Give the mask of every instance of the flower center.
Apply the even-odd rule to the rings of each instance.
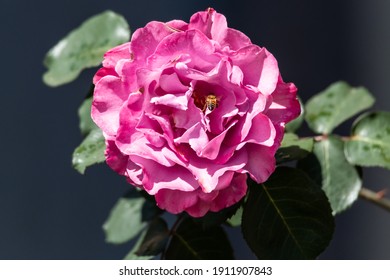
[[[195,90],[192,94],[192,98],[194,99],[195,106],[196,106],[204,112],[205,112],[207,108],[209,111],[213,111],[217,106],[218,108],[218,100],[216,96],[214,94],[210,93],[208,95],[200,94],[196,91]]]

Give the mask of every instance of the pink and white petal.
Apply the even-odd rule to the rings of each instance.
[[[162,165],[169,167],[173,166],[176,164],[185,165],[182,159],[173,151],[169,147],[165,146],[161,147],[156,147],[150,144],[150,143],[145,137],[141,135],[137,135],[138,139],[129,143],[124,143],[117,140],[117,145],[120,150],[125,154],[132,156],[136,156],[152,160]]]
[[[241,86],[243,83],[244,74],[243,73],[239,66],[233,65],[232,68],[231,74],[229,79],[231,83]]]
[[[174,139],[174,142],[177,144],[189,143],[191,147],[195,152],[200,153],[205,146],[209,141],[208,137],[201,125],[202,124],[198,123],[193,126],[184,132],[181,136]]]
[[[128,160],[128,163],[126,169],[126,175],[128,179],[128,182],[136,186],[142,186],[143,174],[142,168],[138,165],[134,163],[130,160]]]
[[[160,129],[162,133],[167,138],[165,139],[169,142],[173,142],[173,133],[169,115],[158,115],[147,113],[150,119],[155,120],[159,125]]]
[[[238,121],[227,138],[226,144],[229,146],[234,146],[244,142],[244,141],[248,136],[252,129],[253,124],[253,120],[256,116],[261,115],[260,111],[265,107],[265,97],[260,94],[254,104],[252,108],[249,108],[250,112],[242,116]],[[262,120],[264,121],[263,117],[259,117],[259,120],[256,121],[257,123]],[[259,131],[256,133],[262,133],[265,131]],[[267,123],[266,127],[270,126]],[[257,127],[263,127],[258,125]]]
[[[238,171],[243,169],[248,161],[248,156],[246,151],[237,151],[225,164],[221,165],[217,164],[213,161],[208,160],[199,158],[193,158],[188,164],[188,168],[198,181],[204,193],[209,193],[218,188],[221,178],[221,185],[223,181],[223,176],[226,172],[233,171]]]
[[[188,109],[187,104],[190,97],[187,93],[181,94],[174,94],[166,93],[165,95],[152,97],[149,102],[156,105],[163,105],[174,108],[179,110],[183,110],[184,111]]]
[[[167,211],[173,214],[178,214],[195,205],[198,201],[198,196],[196,191],[185,192],[177,190],[161,189],[155,196],[156,202],[158,206],[162,209]],[[208,210],[204,211],[199,210],[197,217],[203,216]]]
[[[136,127],[136,130],[142,133],[148,142],[152,145],[156,147],[161,147],[166,144],[166,141],[163,136],[161,128],[158,122],[151,118],[146,113],[142,114]]]
[[[260,145],[249,143],[245,145],[245,149],[250,156],[243,170],[247,171],[250,175],[252,179],[259,183],[265,182],[274,171],[275,169],[275,164],[274,149]]]
[[[188,91],[188,86],[184,85],[183,84],[179,78],[177,74],[177,73],[174,72],[170,74],[165,74],[163,73],[160,77],[159,82],[159,86],[167,93],[173,93],[171,94],[180,93],[184,93]]]
[[[226,34],[225,32],[224,36],[219,38],[219,42],[222,48],[226,46],[231,50],[236,51],[244,47],[248,46],[252,44],[250,39],[243,33],[240,31],[230,28],[228,28]]]
[[[191,29],[196,29],[200,31],[209,38],[219,42],[219,37],[223,37],[227,30],[227,22],[225,16],[216,12],[213,8],[209,8],[205,11],[196,13],[190,18],[190,22],[188,28]]]
[[[95,123],[107,134],[111,136],[116,134],[119,126],[119,113],[123,105],[130,95],[128,90],[118,77],[111,76],[107,76],[99,80],[95,87],[91,111],[91,116]]]
[[[216,212],[220,210],[231,206],[238,202],[246,195],[247,189],[247,185],[246,181],[248,176],[244,174],[235,173],[235,174],[230,183],[229,186],[223,189],[218,192],[218,196],[213,200],[211,204],[210,211]]]
[[[102,65],[106,68],[112,68],[114,69],[118,61],[124,59],[131,59],[130,46],[130,42],[125,42],[127,43],[122,44],[111,49],[104,54],[104,59]]]
[[[118,134],[122,134],[126,136],[126,138],[130,138],[131,134],[136,132],[135,128],[138,123],[143,111],[144,97],[143,93],[139,92],[134,92],[129,95],[128,100],[124,103],[119,115],[119,121],[120,125],[118,131],[117,139],[122,137]]]
[[[178,128],[182,128],[187,130],[197,124],[201,124],[203,120],[203,113],[199,108],[195,106],[193,98],[188,99],[188,107],[186,111],[180,110],[175,110],[172,115],[174,126],[174,127]],[[189,92],[190,93],[193,91]]]
[[[199,188],[199,186],[191,173],[185,168],[181,166],[176,165],[169,167],[161,165],[153,160],[149,160],[141,157],[133,156],[129,158],[142,168],[143,172],[143,177],[142,184],[145,189],[150,195],[154,195],[163,189],[178,190],[185,192],[191,192]]]
[[[157,82],[161,74],[161,72],[158,68],[158,70],[151,70],[144,68],[138,68],[136,72],[136,78],[139,88],[141,88],[145,96],[145,98],[150,98],[156,95],[155,91],[156,85],[157,87]]]
[[[123,154],[117,147],[114,140],[107,140],[106,143],[106,148],[105,152],[106,162],[108,166],[116,172],[121,175],[125,175],[128,162],[128,156]]]
[[[197,69],[202,71],[207,72],[214,68],[215,64],[220,60],[219,56],[215,52],[215,48],[208,38],[203,34],[197,30],[187,30],[189,31],[175,33],[163,39],[157,47],[155,53],[148,58],[148,66],[152,69],[157,69],[165,66],[169,64],[175,65],[175,58],[185,54],[190,54],[191,62],[187,64],[191,68]]]
[[[273,101],[269,108],[267,112],[267,116],[275,123],[286,123],[294,119],[299,116],[301,110],[299,102],[297,98],[297,89],[293,83],[284,83],[280,77],[280,81],[277,86],[272,96],[273,97]]]
[[[171,34],[177,32],[169,28],[165,23],[154,21],[148,23],[145,27],[137,29],[132,35],[130,49],[134,56],[134,60],[138,61],[139,60],[144,60],[148,57],[153,54],[157,46],[163,39]]]
[[[184,210],[189,214],[189,215],[195,218],[199,218],[202,217],[208,213],[210,209],[210,202],[206,202],[202,200],[198,200],[196,204]]]
[[[275,90],[278,79],[279,73],[277,62],[273,55],[266,50],[265,48],[261,48],[255,45],[251,45],[246,47],[242,48],[233,55],[232,56],[233,64],[238,66],[242,71],[244,75],[243,80],[244,85],[251,85],[259,89],[262,94],[269,95]]]
[[[265,146],[272,146],[274,143],[274,141],[276,133],[274,125],[268,117],[262,114],[259,114],[252,119],[252,124],[248,133],[243,142],[248,143],[252,143],[261,144]]]
[[[185,22],[181,20],[173,20],[165,23],[166,27],[174,31],[178,32],[182,31],[186,31],[188,28],[188,23]]]
[[[215,189],[216,190],[222,190],[230,187],[232,179],[233,179],[235,172],[233,171],[228,171],[224,173],[218,178],[218,183]]]
[[[96,85],[99,80],[106,76],[114,76],[118,77],[118,75],[114,68],[106,68],[102,67],[96,72],[93,78],[93,84]]]
[[[199,153],[196,154],[200,157],[203,157],[211,160],[215,160],[219,154],[222,145],[226,135],[230,129],[234,126],[237,121],[233,121],[224,131],[217,136],[215,137],[206,144],[203,149],[201,149]]]
[[[260,92],[259,92],[257,88],[254,88],[250,86],[246,87],[246,91],[248,98],[252,101],[252,105],[248,111],[250,115],[254,116],[265,111],[267,107],[268,108],[272,101],[272,95],[264,95]]]

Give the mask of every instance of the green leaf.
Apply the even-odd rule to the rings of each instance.
[[[91,118],[91,111],[92,97],[88,97],[90,98],[85,99],[82,104],[79,108],[78,112],[80,123],[79,121],[79,126],[80,130],[83,135],[87,135],[89,133],[93,130],[98,129],[98,128]]]
[[[333,210],[333,214],[339,213],[351,206],[353,202],[357,200],[362,183],[359,175],[355,167],[353,166],[346,160],[344,152],[344,144],[342,140],[335,136],[330,135],[326,138],[314,144],[314,152],[319,162],[321,168],[322,188],[325,192],[331,204]]]
[[[216,260],[233,259],[233,251],[226,235],[221,226],[215,226],[204,230],[201,224],[197,223],[189,218],[181,222],[180,224],[174,232],[167,249],[164,255],[166,259],[183,260],[197,259]]]
[[[105,150],[105,140],[103,135],[100,129],[93,129],[88,135],[82,142],[75,150],[73,154],[72,163],[74,168],[82,174],[84,174],[86,168],[94,164],[104,162],[105,158],[104,152]]]
[[[374,102],[374,99],[367,89],[363,87],[352,87],[344,82],[337,82],[332,84],[323,91],[312,97],[306,104],[306,113],[305,118],[310,128],[316,133],[327,134],[331,133],[338,125],[360,112],[372,106]]]
[[[312,152],[314,140],[311,138],[303,138],[299,139],[298,135],[291,133],[285,133],[284,137],[282,141],[281,146],[278,150],[276,154],[277,164],[288,161],[301,159],[305,157]]]
[[[253,182],[250,186],[248,198],[243,210],[242,225],[243,234],[249,246],[259,259],[314,259],[329,245],[334,229],[334,220],[328,200],[323,191],[302,171],[287,167],[278,167],[268,180],[264,183],[259,185]]]
[[[339,213],[351,206],[358,198],[360,189],[362,186],[362,180],[356,168],[349,163],[345,157],[344,150],[344,144],[342,140],[334,136],[329,136],[328,138],[316,143],[314,147],[314,154],[318,157],[322,172],[322,188],[328,197],[333,210],[333,214]]]
[[[145,228],[141,233],[136,243],[133,247],[131,251],[124,257],[124,260],[149,260],[154,258],[155,256],[152,255],[148,256],[140,256],[135,253],[139,250],[139,249],[146,235],[147,231]]]
[[[377,166],[390,169],[390,112],[373,112],[361,116],[353,125],[351,138],[345,143],[345,153],[347,158],[350,163],[361,166]]]
[[[143,240],[135,254],[139,256],[146,256],[157,255],[163,252],[167,243],[169,235],[169,232],[167,224],[162,218],[158,217],[151,222],[149,226],[145,236]]]
[[[145,208],[148,208],[147,204],[150,203],[136,191],[132,191],[125,197],[120,198],[111,211],[107,220],[104,224],[103,227],[106,237],[106,242],[111,243],[118,244],[126,242],[130,240],[140,233],[143,228],[147,225],[147,221],[145,218],[145,214],[144,212]]]
[[[329,199],[333,210],[333,214],[339,213],[351,206],[357,198],[362,184],[360,175],[357,169],[346,160],[344,152],[344,145],[340,138],[331,135],[314,144],[314,154],[298,162],[298,167],[306,172],[317,184],[323,188]]]
[[[103,59],[103,54],[108,50],[129,40],[130,36],[129,26],[123,17],[111,11],[106,11],[88,19],[76,29],[71,32],[54,46],[45,56],[44,63],[48,70],[43,77],[43,81],[50,86],[58,86],[73,81],[84,68],[94,67],[99,65]]]
[[[299,116],[295,119],[285,125],[285,128],[286,132],[292,133],[299,129],[301,126],[304,120],[305,111],[304,107],[300,98],[298,98],[301,109],[301,112]]]

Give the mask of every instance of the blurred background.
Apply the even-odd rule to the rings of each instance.
[[[121,259],[131,248],[131,244],[117,246],[106,244],[101,227],[114,203],[129,188],[124,179],[116,174],[103,164],[89,168],[84,177],[71,168],[71,154],[81,140],[78,124],[77,110],[88,90],[92,76],[96,69],[85,71],[76,82],[57,88],[49,88],[42,83],[41,76],[45,70],[42,63],[45,53],[60,39],[87,18],[108,9],[123,14],[133,31],[152,20],[167,21],[173,19],[188,20],[193,13],[211,7],[226,15],[229,26],[246,33],[254,43],[267,48],[277,58],[284,80],[294,82],[299,89],[299,94],[304,101],[333,82],[343,79],[354,86],[364,85],[376,96],[375,110],[390,110],[389,82],[390,76],[390,2],[385,0],[369,1],[254,0],[226,1],[182,1],[80,0],[56,1],[0,0],[2,11],[0,25],[2,66],[0,70],[1,90],[0,129],[0,146],[2,158],[0,165],[0,259]],[[348,211],[336,216],[336,230],[333,241],[320,258],[325,259],[390,259],[390,213],[359,199]],[[366,187],[376,190],[389,188],[390,171],[375,169],[365,169]],[[236,257],[243,259],[255,258],[242,242],[239,230],[231,230],[229,235],[237,251]],[[349,124],[340,127],[337,132],[342,135],[348,135]]]

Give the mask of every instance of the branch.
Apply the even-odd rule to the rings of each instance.
[[[359,193],[359,196],[364,199],[373,203],[379,206],[388,211],[390,211],[390,199],[385,198],[384,196],[384,192],[375,192],[368,189],[362,187]]]

